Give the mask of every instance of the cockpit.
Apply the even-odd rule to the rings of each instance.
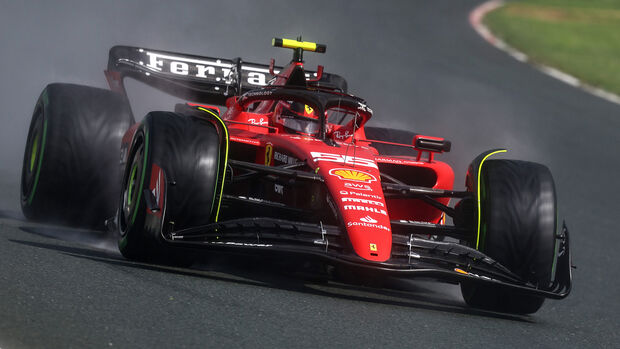
[[[260,131],[252,127],[253,132],[268,133],[286,133],[301,134],[321,138],[331,138],[338,141],[344,141],[352,137],[372,115],[372,111],[361,101],[352,96],[321,91],[305,89],[277,88],[266,88],[262,90],[250,92],[240,97],[238,110],[227,115],[229,122],[238,123],[247,123],[263,127]]]

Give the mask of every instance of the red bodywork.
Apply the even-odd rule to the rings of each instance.
[[[380,271],[386,275],[434,277],[452,282],[479,283],[491,287],[505,287],[537,297],[565,298],[571,289],[571,268],[567,227],[556,238],[556,279],[548,290],[530,284],[479,250],[471,248],[481,216],[480,199],[474,184],[465,192],[453,191],[454,173],[450,166],[435,159],[435,154],[450,150],[451,143],[442,139],[393,130],[365,127],[373,112],[362,99],[346,94],[346,80],[336,74],[324,73],[321,66],[313,74],[303,70],[303,50],[325,52],[323,45],[274,38],[273,46],[294,48],[293,60],[287,67],[275,69],[273,60],[271,66],[234,60],[198,56],[126,46],[116,46],[111,49],[106,75],[111,89],[127,98],[122,79],[129,76],[180,98],[228,107],[222,114],[218,107],[202,104],[176,105],[177,117],[201,118],[212,124],[217,132],[219,151],[215,192],[206,224],[179,228],[171,218],[166,219],[167,195],[175,184],[174,171],[167,172],[162,164],[152,163],[148,188],[143,191],[147,222],[144,232],[156,233],[166,246],[193,247],[220,250],[238,249],[245,252],[318,257],[337,268]],[[141,124],[135,124],[126,131],[121,143],[121,166],[126,169],[127,159]],[[475,184],[485,159],[498,151],[492,150],[482,154],[472,161],[471,183]],[[444,225],[446,214],[454,219],[455,225]],[[461,199],[455,206],[448,206],[451,197]],[[445,236],[458,239],[459,243],[442,240]],[[367,139],[373,134],[382,139]],[[393,142],[397,138],[405,144]]]
[[[434,160],[431,152],[419,150],[417,157],[392,157],[380,155],[365,138],[363,125],[372,117],[371,109],[359,111],[361,119],[354,132],[353,123],[347,125],[327,124],[327,135],[337,146],[330,145],[315,137],[298,133],[289,133],[274,122],[273,107],[275,101],[263,101],[251,112],[246,111],[246,106],[240,104],[236,97],[231,97],[227,103],[228,109],[222,116],[228,127],[231,150],[238,144],[253,145],[256,153],[254,157],[257,163],[274,166],[273,154],[286,154],[300,160],[305,160],[312,170],[323,177],[331,198],[336,206],[355,253],[366,260],[385,261],[391,257],[392,236],[389,220],[406,220],[427,222],[437,224],[442,222],[442,212],[417,199],[384,199],[379,169],[384,166],[400,166],[401,179],[408,185],[425,185],[433,188],[452,190],[454,177],[451,167],[444,163]],[[273,86],[285,85],[290,74],[298,67],[303,67],[303,63],[293,62],[277,76]],[[439,202],[447,206],[449,198],[439,198]],[[424,173],[423,178],[415,178],[418,173]],[[428,154],[425,160],[421,159],[423,152]],[[402,146],[413,147],[410,143]]]
[[[390,220],[401,220],[442,224],[444,216],[441,211],[418,199],[385,199],[381,184],[381,172],[387,168],[398,174],[399,180],[408,185],[417,185],[437,189],[452,190],[454,174],[450,166],[433,158],[433,152],[416,148],[411,144],[398,144],[399,146],[417,149],[417,156],[391,156],[381,155],[366,138],[363,125],[372,117],[372,110],[360,101],[355,120],[342,124],[327,122],[326,135],[329,142],[312,135],[298,132],[292,133],[274,121],[274,113],[278,100],[262,100],[249,111],[247,105],[243,105],[243,97],[233,96],[226,101],[227,110],[221,115],[228,129],[230,151],[234,153],[236,148],[243,148],[244,160],[271,166],[286,163],[288,158],[305,161],[311,171],[323,176],[329,195],[325,205],[330,205],[340,218],[340,224],[345,229],[354,252],[360,257],[371,261],[384,262],[391,258],[392,236]],[[276,75],[270,86],[286,86],[295,70],[303,70],[303,62],[293,62]],[[124,159],[137,128],[137,123],[127,131],[122,143],[121,153]],[[189,103],[193,107],[203,107],[219,111],[218,107]],[[151,189],[155,190],[158,179],[154,176],[151,180]],[[445,197],[436,200],[447,206],[450,199]],[[113,88],[114,76],[108,72],[108,77]],[[347,95],[332,91],[336,95]],[[307,81],[311,81],[306,74]]]

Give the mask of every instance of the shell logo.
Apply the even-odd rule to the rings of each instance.
[[[348,180],[358,182],[369,183],[377,180],[374,175],[361,171],[348,169],[344,169],[340,168],[341,169],[331,169],[329,172],[330,175],[335,176],[343,180]]]

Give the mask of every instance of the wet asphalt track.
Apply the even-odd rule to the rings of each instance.
[[[617,227],[620,164],[620,107],[584,93],[541,74],[488,45],[468,26],[467,14],[479,1],[402,1],[387,5],[382,2],[273,2],[229,1],[221,4],[181,1],[171,4],[63,1],[35,4],[0,1],[0,104],[2,108],[0,135],[0,348],[139,347],[476,347],[619,347],[620,237]],[[327,43],[326,56],[306,55],[308,65],[322,64],[347,78],[352,92],[366,98],[375,111],[376,122],[452,139],[453,152],[441,157],[455,166],[459,188],[468,162],[485,149],[508,146],[510,157],[547,163],[555,176],[561,217],[565,217],[572,234],[574,264],[574,291],[565,301],[549,301],[534,316],[514,317],[471,310],[464,306],[457,287],[429,282],[402,282],[395,291],[375,290],[337,284],[317,285],[279,274],[276,267],[256,261],[234,262],[226,256],[205,261],[193,269],[179,269],[127,262],[120,257],[111,238],[101,234],[23,222],[18,206],[19,169],[29,119],[35,99],[47,82],[60,81],[106,86],[103,76],[109,46],[120,43],[224,57],[242,56],[249,61],[288,60],[289,53],[268,47],[271,36],[293,37],[301,33],[307,39]],[[143,102],[136,113],[171,107],[175,100],[156,94],[147,103],[147,93],[139,90],[132,95]]]

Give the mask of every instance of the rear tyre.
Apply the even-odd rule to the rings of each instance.
[[[367,140],[376,140],[388,142],[412,145],[414,139],[417,134],[413,132],[403,130],[375,127],[365,127],[364,129]],[[374,142],[370,144],[382,155],[409,156],[417,156],[417,151],[412,148]]]
[[[218,207],[216,200],[220,159],[220,141],[217,131],[213,125],[204,119],[197,117],[168,112],[150,112],[145,118],[137,131],[130,149],[126,168],[123,177],[118,216],[118,222],[120,233],[119,248],[124,257],[133,260],[187,266],[193,263],[192,253],[166,245],[163,234],[173,231],[207,224],[213,221]]]
[[[128,103],[124,97],[111,91],[85,86],[66,84],[50,84],[43,91],[36,104],[27,139],[22,170],[21,185],[21,205],[24,215],[30,220],[55,222],[76,226],[103,228],[105,219],[114,216],[120,187],[119,176],[120,172],[119,157],[121,139],[124,133],[134,121]]]
[[[480,183],[481,215],[479,249],[535,287],[546,289],[551,285],[555,253],[555,237],[557,226],[555,186],[550,172],[546,166],[530,162],[510,160],[491,160],[484,163],[481,174]],[[506,288],[493,287],[471,283],[462,283],[461,288],[464,299],[468,305],[491,310],[519,314],[529,314],[538,311],[544,302],[544,297],[539,297],[523,295]]]

